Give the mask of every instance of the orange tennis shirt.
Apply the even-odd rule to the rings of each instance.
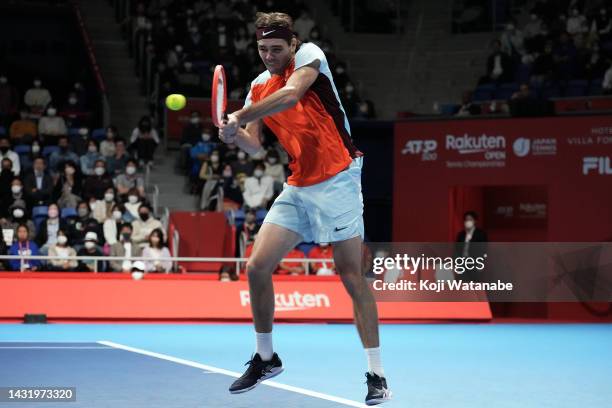
[[[271,75],[269,71],[265,71],[252,82],[250,91],[246,99],[245,107],[261,100],[285,86],[289,78],[294,71],[319,59],[319,76],[295,106],[286,110],[263,118],[263,122],[276,136],[290,158],[289,166],[291,173],[286,183],[296,186],[307,186],[319,183],[332,177],[347,167],[354,158],[362,155],[352,143],[349,123],[337,92],[327,60],[322,50],[313,43],[303,43],[286,68],[283,75]]]

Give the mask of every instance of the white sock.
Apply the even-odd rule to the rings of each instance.
[[[381,377],[384,377],[384,371],[382,366],[381,357],[380,346],[375,348],[365,348],[366,353],[368,362],[368,371],[372,373],[376,374]]]
[[[259,354],[263,361],[267,361],[271,360],[273,355],[272,338],[272,332],[266,333],[260,333],[256,332],[256,353]]]

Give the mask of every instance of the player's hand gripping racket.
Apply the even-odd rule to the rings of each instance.
[[[226,78],[224,69],[222,65],[217,65],[215,68],[213,77],[211,106],[212,112],[212,120],[214,125],[219,128],[222,126],[226,116],[225,116],[227,101]]]

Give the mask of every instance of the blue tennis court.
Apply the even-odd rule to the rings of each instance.
[[[226,389],[241,370],[252,349],[252,326],[239,324],[62,324],[32,325],[2,324],[0,328],[0,386],[71,386],[77,388],[77,402],[45,403],[44,406],[89,407],[299,407],[328,407],[363,406],[365,359],[353,325],[276,325],[275,330],[275,347],[284,361],[285,373],[246,394],[230,395]],[[610,382],[612,378],[612,326],[605,324],[447,324],[427,325],[381,325],[385,370],[394,394],[394,400],[384,405],[390,407],[584,407],[608,407],[612,397]],[[11,406],[41,406],[33,403],[4,403]]]

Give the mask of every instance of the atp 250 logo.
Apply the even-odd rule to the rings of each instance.
[[[420,155],[422,161],[433,161],[437,160],[437,141],[432,139],[427,140],[411,140],[407,141],[405,146],[403,150],[402,149],[402,154]]]

